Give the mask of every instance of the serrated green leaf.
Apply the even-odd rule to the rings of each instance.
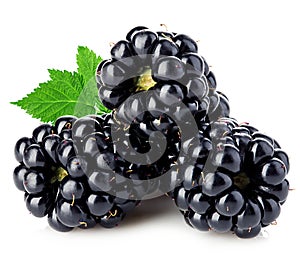
[[[20,107],[33,117],[39,119],[44,122],[54,122],[59,117],[63,115],[73,115],[80,117],[91,114],[101,114],[110,112],[111,111],[104,107],[98,97],[98,92],[94,75],[97,66],[101,60],[94,52],[86,47],[79,46],[78,49],[77,59],[78,67],[78,72],[74,72],[55,70],[52,69],[48,70],[51,79],[48,82],[40,83],[38,87],[34,89],[34,91],[20,100],[10,103]]]
[[[98,65],[102,60],[102,58],[101,57],[96,55],[93,51],[87,48],[88,47],[79,46],[78,48],[78,52],[76,57],[77,61],[78,69],[77,68],[78,73],[82,75],[85,81],[86,82],[88,82],[92,77],[93,79],[95,75],[95,71]]]
[[[44,122],[52,122],[58,117],[62,115],[69,114],[74,111],[75,105],[82,89],[84,85],[82,76],[77,73],[72,73],[65,71],[53,70],[49,70],[51,80],[45,83],[41,83],[34,91],[19,101],[12,103],[18,106],[25,110],[29,114],[35,118],[39,119]]]
[[[82,116],[86,115],[91,114],[91,108],[89,107],[84,106],[86,105],[93,105],[94,113],[92,114],[99,114],[108,113],[111,111],[110,110],[103,106],[103,105],[99,99],[98,94],[98,90],[97,88],[95,79],[90,79],[86,84],[78,98],[77,103],[75,106],[74,110],[74,114],[77,116],[78,115]]]

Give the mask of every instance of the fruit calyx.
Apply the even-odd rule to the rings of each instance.
[[[153,87],[156,83],[152,78],[152,73],[151,69],[149,69],[144,72],[144,73],[140,75],[137,81],[137,87],[136,91],[146,91]]]
[[[239,174],[233,177],[233,181],[234,185],[238,187],[241,190],[243,190],[247,188],[247,187],[250,183],[250,179],[245,172],[240,172]]]
[[[68,174],[67,170],[65,170],[65,169],[61,167],[55,168],[53,166],[52,170],[54,171],[54,175],[51,179],[51,184],[52,184],[58,181],[59,182],[61,182]]]

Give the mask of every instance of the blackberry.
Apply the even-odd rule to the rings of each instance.
[[[182,129],[180,125],[192,126],[193,122],[200,123],[209,122],[219,118],[229,116],[229,105],[227,97],[221,93],[216,91],[216,80],[205,59],[199,55],[197,43],[188,35],[164,32],[154,32],[143,26],[134,27],[127,35],[126,39],[118,42],[111,48],[111,58],[101,62],[96,71],[96,78],[100,98],[106,107],[113,109],[114,131],[120,134],[114,145],[124,159],[135,162],[135,166],[131,165],[135,170],[130,172],[135,175],[134,177],[143,180],[147,176],[150,180],[162,175],[175,164],[180,152],[181,139],[175,138],[181,135]],[[165,128],[163,135],[156,134],[162,131],[160,126],[163,119]],[[164,166],[157,170],[153,171],[152,166],[156,167],[164,161]],[[137,166],[143,163],[148,165],[155,164],[151,166]],[[150,151],[156,150],[156,158]],[[151,143],[150,137],[155,138]],[[165,138],[167,142],[161,142]],[[152,125],[155,120],[156,126]],[[123,131],[129,129],[129,132]],[[160,155],[162,159],[158,160]]]
[[[18,189],[25,192],[25,201],[27,209],[36,217],[48,216],[49,225],[56,230],[64,232],[69,231],[76,227],[83,228],[89,228],[99,224],[105,227],[112,227],[117,225],[139,202],[134,196],[135,189],[122,186],[115,192],[126,189],[128,193],[121,198],[115,193],[107,193],[105,188],[101,189],[104,180],[108,186],[118,180],[110,178],[110,174],[100,167],[100,160],[93,160],[92,155],[93,149],[97,149],[98,154],[93,154],[98,158],[112,154],[114,159],[117,155],[111,152],[113,151],[108,122],[112,115],[107,114],[102,116],[87,116],[78,119],[72,116],[66,116],[58,118],[53,126],[47,124],[43,124],[36,128],[30,138],[21,138],[15,145],[15,159],[20,163],[13,172],[13,180]],[[125,171],[123,164],[114,163],[112,170]],[[95,177],[96,172],[100,178]],[[133,186],[139,190],[139,186]],[[94,139],[95,135],[100,138]]]
[[[108,137],[98,132],[87,135],[81,144],[82,153],[88,160],[91,167],[99,168],[99,171],[91,169],[87,174],[89,177],[91,189],[98,190],[100,185],[102,191],[107,191],[123,199],[131,199],[142,200],[147,195],[151,195],[160,191],[160,179],[154,179],[161,176],[165,173],[175,164],[179,153],[180,145],[180,132],[174,121],[165,115],[160,113],[156,116],[146,112],[137,118],[129,127],[124,125],[115,117],[120,116],[113,113],[111,118],[107,118],[107,127],[110,128]],[[125,111],[122,117],[126,117],[126,113],[130,114],[130,111]],[[129,131],[123,136],[124,129]],[[114,169],[112,173],[110,167]],[[103,143],[106,145],[104,150]]]
[[[204,133],[212,143],[211,149],[203,160],[194,165],[190,165],[181,172],[183,182],[171,193],[177,205],[184,215],[186,221],[193,227],[202,231],[212,230],[220,233],[232,231],[240,238],[249,238],[257,236],[262,228],[272,224],[280,214],[282,204],[286,201],[289,189],[289,183],[286,177],[289,170],[289,160],[287,155],[273,138],[261,133],[255,128],[246,124],[240,125],[232,118],[222,118],[210,125]]]
[[[150,89],[155,90],[163,85],[172,83],[171,87],[179,84],[185,87],[189,86],[189,97],[194,90],[194,95],[187,100],[182,101],[185,105],[189,105],[193,104],[193,114],[196,115],[200,111],[203,118],[207,113],[215,118],[220,116],[226,116],[228,103],[225,102],[225,107],[220,106],[219,112],[215,112],[220,101],[220,95],[216,91],[216,80],[214,74],[210,71],[209,66],[204,58],[198,54],[198,48],[197,44],[193,39],[186,35],[159,31],[154,32],[143,26],[139,26],[130,30],[126,37],[126,40],[121,40],[114,45],[111,50],[111,59],[105,60],[100,63],[96,71],[96,75],[97,85],[99,89],[99,96],[105,106],[111,109],[118,108],[127,99],[133,94]],[[202,103],[202,101],[207,101],[207,103]],[[164,98],[156,98],[162,100]],[[213,104],[209,108],[209,104]],[[224,115],[222,111],[226,111]]]

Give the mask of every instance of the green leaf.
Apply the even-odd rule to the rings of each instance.
[[[85,105],[91,103],[93,103],[95,106],[98,114],[111,112],[105,107],[103,105],[99,100],[95,77],[95,71],[98,65],[103,59],[99,56],[98,56],[91,50],[86,47],[82,46],[78,46],[78,52],[76,56],[77,61],[78,69],[77,68],[78,73],[82,75],[86,84],[82,92],[82,93],[78,99],[78,103],[75,108],[76,113],[80,115],[85,115],[89,114],[85,107],[81,107],[80,105]]]
[[[104,106],[99,99],[98,95],[98,91],[95,79],[90,79],[85,85],[85,86],[82,91],[77,100],[77,104],[75,106],[74,110],[74,114],[77,116],[82,116],[90,114],[98,114],[108,113],[111,111],[105,107]],[[95,110],[91,113],[91,111],[92,111],[90,107],[86,107],[86,105],[93,105],[93,110]]]
[[[49,122],[53,123],[57,118],[63,115],[73,115],[80,117],[91,114],[101,114],[111,112],[106,108],[105,108],[99,99],[98,92],[94,75],[97,66],[102,59],[86,47],[79,46],[77,56],[78,72],[74,72],[55,70],[49,70],[50,80],[41,84],[25,97],[15,102],[10,103],[20,107],[33,117],[39,119],[44,122]]]
[[[78,73],[82,75],[84,79],[85,82],[88,82],[92,77],[93,79],[95,75],[95,71],[98,65],[102,60],[102,58],[101,57],[96,55],[93,51],[87,48],[88,47],[79,46],[77,56],[76,55],[77,60],[78,70],[77,68]]]

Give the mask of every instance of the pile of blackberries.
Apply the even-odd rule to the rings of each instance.
[[[49,225],[59,231],[69,231],[75,227],[89,228],[99,224],[106,228],[116,226],[123,218],[129,212],[143,200],[166,194],[172,197],[189,225],[201,231],[211,230],[222,233],[232,231],[239,237],[248,238],[257,236],[263,227],[275,222],[286,199],[289,191],[289,183],[285,178],[289,170],[289,160],[287,155],[280,147],[276,140],[262,133],[248,124],[240,124],[230,116],[229,102],[224,94],[216,90],[217,86],[215,76],[203,56],[199,55],[197,43],[187,35],[161,31],[154,32],[145,27],[140,26],[130,30],[125,39],[114,44],[111,50],[111,58],[100,63],[96,71],[96,79],[101,101],[112,112],[102,115],[90,115],[80,118],[72,116],[63,116],[57,119],[54,125],[43,124],[35,129],[31,137],[19,139],[15,147],[15,157],[20,164],[14,171],[13,175],[15,184],[18,189],[25,192],[25,202],[28,209],[32,214],[38,217],[48,216]]]

